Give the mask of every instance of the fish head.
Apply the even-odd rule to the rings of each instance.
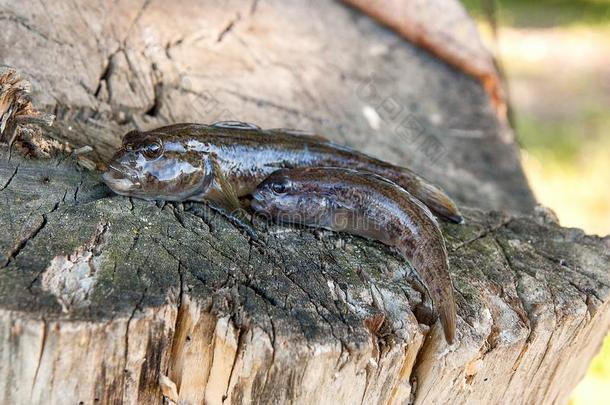
[[[188,149],[176,138],[152,131],[148,132],[131,131],[125,135],[121,148],[117,151],[109,163],[107,170],[102,176],[104,182],[117,194],[152,200],[183,201],[196,194],[206,181],[207,172],[204,158],[201,153]]]
[[[315,183],[298,175],[299,170],[282,169],[273,173],[260,183],[252,195],[251,207],[258,214],[268,219],[272,219],[281,223],[293,223],[307,225],[320,225],[328,215],[331,202]]]

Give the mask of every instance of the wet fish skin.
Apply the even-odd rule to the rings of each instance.
[[[443,191],[408,169],[387,163],[346,147],[335,144],[319,136],[306,134],[293,130],[263,130],[252,124],[237,122],[222,122],[210,125],[185,123],[167,126],[148,131],[131,131],[125,135],[122,146],[112,159],[103,179],[116,193],[150,200],[159,199],[173,201],[209,201],[224,207],[230,211],[240,209],[238,198],[250,194],[261,181],[278,169],[304,167],[345,167],[375,173],[400,185],[429,207],[436,215],[452,222],[462,223],[463,219],[456,205]]]

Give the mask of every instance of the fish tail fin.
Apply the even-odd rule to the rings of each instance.
[[[407,185],[406,189],[417,198],[421,201],[436,215],[448,221],[459,224],[464,223],[464,219],[456,204],[443,190],[420,177],[409,171],[409,175],[412,176],[411,184]]]

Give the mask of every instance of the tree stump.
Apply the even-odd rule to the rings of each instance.
[[[53,2],[0,2],[0,62],[16,67],[32,81],[34,102],[57,115],[56,124],[42,135],[75,148],[89,145],[95,150],[86,157],[98,165],[110,156],[124,132],[134,127],[147,129],[169,122],[238,119],[269,127],[290,127],[312,130],[383,159],[409,166],[445,188],[464,208],[467,225],[444,225],[458,305],[458,343],[447,346],[428,299],[410,266],[382,245],[347,235],[255,223],[267,240],[265,248],[253,247],[245,236],[202,204],[163,204],[115,196],[100,182],[99,173],[74,154],[58,152],[48,159],[24,157],[0,147],[0,388],[5,403],[302,403],[564,403],[600,345],[610,323],[610,239],[585,235],[581,230],[561,228],[546,211],[538,209],[522,173],[510,129],[499,123],[481,85],[341,3],[282,1],[205,3],[192,0],[123,2],[88,1],[86,5],[60,0]]]

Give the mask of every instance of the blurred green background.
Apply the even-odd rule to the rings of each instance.
[[[522,149],[523,164],[529,181],[539,201],[555,211],[563,225],[577,227],[598,235],[610,235],[610,0],[501,0],[464,0],[464,4],[478,21],[487,43],[496,53],[504,69],[508,85],[518,141]],[[610,337],[607,337],[599,355],[595,358],[585,378],[574,391],[570,401],[572,405],[595,404],[610,404]],[[497,28],[494,36],[494,19]]]

